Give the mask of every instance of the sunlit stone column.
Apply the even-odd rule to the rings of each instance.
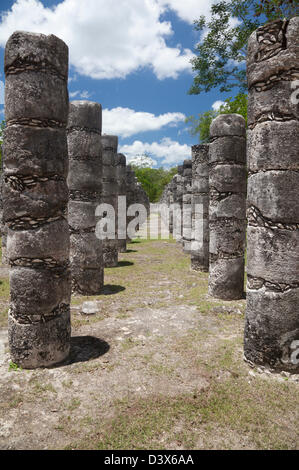
[[[244,295],[245,244],[246,222],[246,130],[244,118],[237,114],[218,115],[212,122],[210,129],[211,142],[209,148],[209,161],[210,165],[209,184],[210,195],[209,214],[210,240],[209,246],[210,256],[209,285],[209,294],[217,298],[228,300],[241,299]]]
[[[194,270],[208,272],[209,270],[209,144],[204,144],[202,145],[196,145],[192,147],[192,232],[191,255],[191,268]]]
[[[87,101],[72,101],[69,108],[68,132],[69,172],[68,183],[70,192],[69,211],[69,222],[71,245],[70,257],[71,261],[72,287],[73,292],[84,295],[94,295],[99,294],[103,285],[103,264],[102,241],[95,234],[96,223],[95,210],[101,199],[102,181],[102,161],[101,138],[102,112],[101,104]]]
[[[287,22],[278,20],[258,29],[250,36],[248,44],[248,61],[247,65],[249,93],[248,114],[248,167],[249,171],[248,186],[248,226],[247,237],[248,253],[247,276],[247,301],[245,335],[245,358],[252,363],[259,364],[289,371],[299,371],[299,206],[298,202],[299,186],[299,52],[298,44],[299,30],[299,16]]]
[[[12,361],[24,368],[46,367],[62,361],[68,356],[70,347],[70,307],[69,234],[67,218],[68,189],[66,181],[68,170],[68,159],[66,129],[68,110],[68,49],[64,42],[52,35],[43,35],[16,31],[8,40],[5,51],[5,115],[6,125],[3,150],[4,160],[3,216],[8,229],[7,252],[11,267],[10,276],[9,344]]]
[[[183,169],[184,185],[184,191],[182,199],[183,205],[183,210],[182,219],[183,229],[182,233],[183,239],[183,251],[186,253],[191,253],[192,226],[192,159],[188,159],[184,161]]]
[[[126,230],[126,200],[123,198],[126,198],[126,157],[122,154],[118,153],[116,156],[116,174],[118,189],[118,212],[118,222],[117,226],[118,232],[118,252],[125,253],[127,249]]]
[[[116,176],[117,151],[118,145],[118,137],[110,135],[103,135],[101,139],[103,155],[103,178],[102,199],[102,203],[109,204],[114,210],[115,217],[114,220],[114,229],[110,232],[107,233],[108,238],[103,241],[103,249],[104,267],[116,267],[118,264],[118,254],[117,225],[117,206],[118,188]]]

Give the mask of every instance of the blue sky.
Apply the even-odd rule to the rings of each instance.
[[[193,21],[202,14],[209,15],[212,0],[21,0],[1,0],[0,40],[1,80],[4,81],[3,64],[4,47],[9,36],[17,29],[57,35],[69,45],[70,56],[69,88],[70,100],[85,99],[101,103],[103,108],[103,133],[119,135],[119,151],[125,154],[128,160],[135,155],[147,153],[161,166],[167,167],[179,164],[191,154],[190,146],[198,143],[196,138],[189,136],[184,118],[211,109],[214,103],[227,97],[215,90],[207,94],[187,95],[193,80],[190,59],[194,53],[194,47],[200,38],[193,26]],[[3,114],[3,104],[0,109]]]

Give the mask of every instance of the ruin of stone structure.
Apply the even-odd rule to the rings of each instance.
[[[188,159],[184,161],[183,168],[183,193],[182,200],[183,204],[182,219],[182,237],[183,251],[186,253],[191,253],[192,226],[192,159]]]
[[[247,280],[247,301],[245,335],[245,358],[252,363],[265,365],[279,370],[298,371],[299,319],[298,311],[299,299],[299,207],[298,203],[299,185],[299,118],[298,95],[299,51],[298,47],[299,27],[299,17],[286,21],[277,20],[258,29],[250,36],[248,44],[248,59],[247,66],[249,93],[248,112],[248,220],[247,243],[248,249]]]
[[[108,222],[107,239],[103,240],[103,251],[104,267],[116,267],[118,264],[118,259],[117,220],[117,210],[118,188],[116,173],[117,154],[118,142],[118,137],[110,135],[103,135],[101,139],[103,156],[103,177],[102,196],[101,203],[108,204],[114,209],[113,223],[111,225],[112,219]],[[109,213],[105,218],[109,219]],[[113,227],[110,231],[110,226]]]
[[[70,252],[72,283],[73,292],[84,295],[94,295],[99,294],[103,286],[103,255],[102,240],[96,236],[95,230],[97,221],[95,216],[96,208],[101,201],[102,181],[102,158],[101,141],[102,109],[100,104],[87,101],[73,101],[70,105],[67,132],[68,139],[69,167],[68,184],[70,193],[69,207],[69,223],[71,247]]]
[[[192,231],[191,254],[191,267],[193,270],[207,272],[209,271],[209,145],[207,144],[192,146]]]
[[[126,157],[122,154],[118,153],[116,156],[116,176],[118,188],[117,192],[118,194],[118,209],[117,213],[118,217],[117,231],[118,251],[121,253],[125,253],[127,249],[126,230],[126,226],[127,222],[126,217],[126,200],[122,198],[126,198]]]
[[[246,217],[246,127],[244,118],[237,114],[220,115],[212,121],[210,132],[211,142],[209,148],[209,163],[210,167],[209,180],[210,199],[209,210],[209,218],[210,240],[209,246],[210,254],[209,286],[209,294],[214,297],[226,300],[242,299],[244,295],[244,272]]]
[[[1,261],[2,265],[6,265],[8,264],[7,253],[7,228],[3,220],[3,199],[2,195],[3,175],[3,158],[1,163],[0,184],[0,225],[1,247],[2,253],[1,257]]]
[[[3,149],[4,159],[3,219],[8,228],[7,250],[10,266],[10,305],[8,325],[10,354],[13,362],[24,368],[32,368],[49,366],[64,360],[68,356],[70,347],[70,305],[69,234],[67,218],[68,189],[66,181],[68,170],[68,159],[66,129],[68,113],[68,48],[65,43],[53,35],[48,36],[24,32],[15,32],[7,42],[5,52],[5,124]]]

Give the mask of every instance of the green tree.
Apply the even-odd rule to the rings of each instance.
[[[168,170],[161,168],[157,169],[153,168],[143,168],[132,166],[135,172],[136,177],[141,184],[143,188],[146,192],[149,198],[150,202],[157,202],[159,201],[165,186],[170,182],[172,178],[177,172],[177,167],[172,168]]]
[[[200,142],[205,143],[209,143],[210,139],[209,134],[210,127],[212,120],[220,114],[230,114],[234,113],[242,115],[247,123],[247,95],[243,93],[239,93],[233,98],[227,98],[222,106],[221,105],[218,111],[211,110],[205,112],[198,115],[198,118],[191,116],[186,118],[185,123],[189,124],[189,133],[193,136],[198,136]]]
[[[203,15],[195,23],[195,29],[204,33],[204,38],[196,47],[196,57],[191,60],[193,70],[196,74],[193,84],[189,90],[189,94],[199,94],[203,92],[207,92],[216,87],[220,87],[220,92],[229,92],[236,86],[240,92],[245,92],[247,88],[245,63],[248,39],[251,33],[268,20],[273,20],[279,18],[288,18],[299,15],[298,0],[285,0],[281,1],[277,0],[266,1],[260,0],[221,0],[211,6],[211,17],[208,21]]]
[[[193,137],[198,136],[200,141],[203,143],[209,143],[209,131],[212,120],[218,115],[218,111],[210,110],[203,113],[199,114],[197,118],[193,115],[186,118],[185,123],[190,125],[189,132]]]

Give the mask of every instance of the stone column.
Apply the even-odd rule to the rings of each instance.
[[[8,264],[7,253],[7,227],[6,227],[4,222],[3,221],[3,198],[2,194],[3,176],[3,157],[2,160],[2,166],[0,176],[0,227],[1,243],[1,247],[2,257],[1,262],[4,266]]]
[[[261,27],[250,36],[248,47],[248,78],[249,92],[248,115],[248,166],[249,170],[248,187],[248,222],[247,241],[248,247],[247,282],[247,303],[245,333],[245,358],[252,363],[268,366],[278,370],[299,371],[299,206],[298,202],[299,186],[299,109],[298,90],[299,50],[298,46],[299,28],[299,16],[287,22],[278,20]]]
[[[183,178],[184,176],[184,192],[182,200],[183,200],[183,213],[182,218],[183,230],[182,235],[183,233],[183,251],[186,253],[191,253],[192,224],[192,212],[191,214],[192,206],[192,159],[188,159],[184,161]]]
[[[244,117],[236,114],[219,115],[212,123],[210,129],[211,142],[209,151],[210,173],[209,177],[210,195],[209,216],[210,238],[210,261],[209,292],[211,296],[225,300],[241,299],[244,295],[244,265],[246,218],[246,130]]]
[[[178,221],[176,225],[176,233],[174,234],[175,238],[178,243],[182,243],[183,225],[183,210],[182,212],[183,204],[184,180],[183,173],[183,165],[179,165],[178,168],[177,180],[176,191],[176,203],[178,206],[178,213],[176,214],[176,218],[178,215]]]
[[[104,267],[114,267],[118,266],[118,251],[117,228],[117,205],[118,191],[116,175],[116,159],[118,144],[118,137],[110,135],[103,135],[101,139],[103,155],[103,180],[102,199],[102,203],[110,204],[114,208],[115,216],[115,228],[114,233],[108,233],[109,239],[103,240],[103,249]]]
[[[142,226],[147,222],[147,219],[149,215],[150,208],[150,204],[149,199],[144,189],[143,188],[141,183],[136,178],[135,181],[135,203],[142,205],[145,209],[145,211],[139,212],[140,223],[139,223],[137,228],[138,232]]]
[[[69,106],[68,133],[69,171],[68,182],[70,194],[69,209],[69,224],[71,244],[70,258],[71,262],[72,286],[73,293],[84,295],[95,295],[99,294],[103,285],[103,264],[102,241],[95,236],[96,219],[95,214],[96,208],[101,199],[102,181],[102,162],[101,139],[102,111],[100,104],[87,101],[73,101]]]
[[[191,269],[198,271],[209,272],[209,144],[204,144],[202,145],[196,145],[192,147],[192,232],[191,255]]]
[[[118,252],[125,253],[127,249],[126,230],[126,200],[124,206],[125,207],[120,207],[120,199],[118,199]],[[126,196],[126,157],[122,154],[118,153],[116,156],[116,174],[118,189],[118,196],[122,198]]]
[[[68,47],[56,36],[19,32],[15,32],[8,40],[5,51],[5,110],[6,128],[4,132],[4,182],[3,195],[4,203],[3,216],[8,229],[7,249],[10,266],[10,277],[9,344],[12,361],[24,368],[47,367],[64,360],[69,355],[70,341],[70,304],[69,235],[67,216],[68,190],[66,180],[68,172],[68,159],[66,129],[68,110]]]
[[[127,204],[127,211],[130,206],[136,202],[135,199],[135,174],[131,166],[127,164],[126,171],[126,184]],[[127,215],[127,227],[132,220],[134,220],[135,216],[133,216]],[[131,238],[129,236],[127,231],[127,242],[129,243],[131,242]]]

